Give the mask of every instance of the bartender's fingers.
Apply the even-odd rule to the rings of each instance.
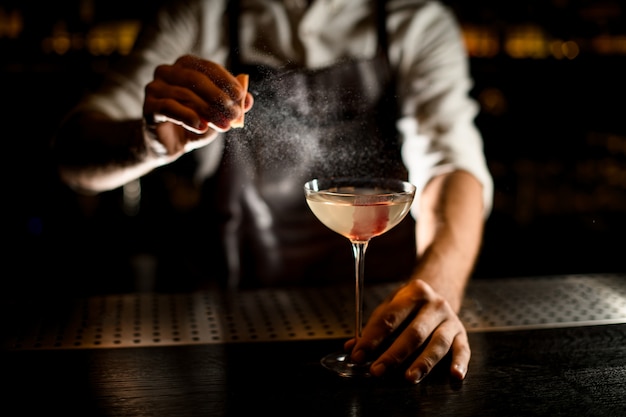
[[[471,357],[471,351],[469,342],[467,332],[463,331],[455,338],[452,347],[452,359],[450,371],[452,376],[453,376],[460,380],[464,379],[466,375]]]
[[[172,80],[177,84],[186,85],[191,89],[199,88],[201,97],[210,99],[213,93],[212,88],[214,87],[222,91],[232,100],[239,103],[243,100],[246,93],[246,89],[239,82],[226,68],[219,64],[190,55],[184,55],[177,60],[173,67],[188,70],[188,72],[175,72],[171,75],[183,77]],[[204,76],[199,78],[192,73]],[[191,75],[191,79],[184,78]],[[205,92],[209,95],[204,97]]]
[[[438,363],[451,352],[452,358],[451,373],[455,378],[464,379],[470,356],[469,345],[466,334],[462,327],[452,321],[446,321],[439,326],[433,333],[425,348],[406,370],[405,375],[406,379],[413,383],[420,383],[426,375],[427,376]]]
[[[344,346],[346,350],[352,349],[352,359],[356,361],[360,361],[364,360],[366,355],[376,351],[382,343],[386,341],[404,322],[424,305],[431,298],[437,296],[428,284],[421,280],[413,280],[400,288],[376,308],[367,322],[362,332],[362,336],[356,344],[354,339],[347,342]]]
[[[188,130],[176,123],[166,122],[155,124],[153,133],[157,137],[165,152],[161,156],[176,158],[187,152],[204,146],[212,142],[215,138],[216,132],[209,132],[202,136],[190,134]]]
[[[418,313],[402,330],[392,343],[379,357],[372,365],[372,373],[377,376],[382,375],[386,370],[394,368],[403,363],[418,350],[425,349],[420,355],[425,374],[448,352],[452,343],[453,337],[447,329],[446,319],[451,311],[447,311],[445,300],[439,299],[423,306]],[[428,346],[423,347],[428,341]],[[441,352],[444,347],[446,352]]]
[[[171,84],[180,85],[193,91],[212,108],[221,109],[225,112],[235,111],[234,120],[243,117],[243,113],[249,110],[252,105],[251,95],[247,91],[247,75],[241,75],[235,76],[226,69],[222,65],[190,55],[185,55],[177,60],[174,66],[162,66],[163,73],[157,72],[155,78],[159,76]],[[230,120],[234,116],[226,115]],[[244,84],[241,79],[246,79]]]
[[[216,101],[210,102],[200,97],[195,90],[169,83],[158,77],[145,86],[144,113],[147,119],[156,114],[164,116],[170,121],[177,122],[195,133],[205,133],[209,122],[222,129],[228,129],[229,120],[239,117],[243,110],[238,106],[233,105],[229,107],[223,105]],[[216,89],[215,95],[224,95]]]

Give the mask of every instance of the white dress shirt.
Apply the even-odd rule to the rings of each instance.
[[[467,58],[459,26],[452,12],[438,2],[421,0],[387,0],[388,57],[396,74],[400,116],[397,127],[401,135],[403,160],[409,172],[409,179],[418,189],[412,213],[416,216],[420,192],[433,176],[457,169],[468,171],[482,183],[486,216],[492,208],[493,185],[483,152],[482,138],[474,123],[478,110],[477,103],[468,95],[473,83],[469,75]],[[309,7],[306,0],[241,0],[240,31],[241,59],[245,62],[281,67],[323,68],[343,59],[372,58],[377,46],[377,30],[372,12],[375,2],[368,0],[313,0]],[[150,27],[137,43],[135,52],[130,59],[131,72],[111,72],[104,88],[86,98],[82,105],[98,109],[117,119],[141,118],[145,85],[151,80],[156,65],[173,62],[183,54],[191,54],[226,65],[229,54],[228,19],[225,15],[227,0],[193,0],[188,2],[176,2],[158,15],[156,26]],[[216,165],[215,152],[221,152],[210,145],[195,151],[199,160],[207,161],[199,168],[205,175],[210,175]]]

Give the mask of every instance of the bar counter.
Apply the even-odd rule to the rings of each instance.
[[[6,415],[121,416],[245,416],[249,415],[298,416],[626,416],[626,275],[560,276],[476,281],[471,282],[461,316],[468,326],[472,355],[467,378],[460,383],[448,377],[447,363],[441,363],[420,385],[407,384],[398,373],[362,380],[340,378],[324,369],[318,362],[323,355],[340,347],[351,331],[337,317],[344,317],[351,324],[349,291],[269,290],[216,298],[211,294],[124,294],[76,300],[52,311],[50,305],[29,305],[25,312],[23,302],[10,304],[2,359],[2,404]],[[371,306],[387,288],[367,287],[366,306]]]

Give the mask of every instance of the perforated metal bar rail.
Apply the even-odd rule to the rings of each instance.
[[[31,321],[8,335],[4,347],[10,350],[41,349],[77,349],[134,347],[317,339],[328,338],[347,338],[353,334],[354,320],[354,295],[351,289],[322,288],[318,289],[267,289],[226,294],[208,291],[183,294],[123,294],[79,299],[57,312],[33,316]],[[470,282],[461,312],[461,318],[470,332],[607,324],[626,322],[626,274],[600,274],[596,275],[573,275],[476,280]],[[364,293],[365,315],[395,288],[393,284],[367,286]]]

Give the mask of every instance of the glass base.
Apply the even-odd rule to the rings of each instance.
[[[355,363],[350,360],[350,354],[343,352],[334,352],[322,358],[320,362],[326,368],[338,374],[343,377],[352,378],[371,377],[369,370],[371,362],[367,362],[360,364]]]

